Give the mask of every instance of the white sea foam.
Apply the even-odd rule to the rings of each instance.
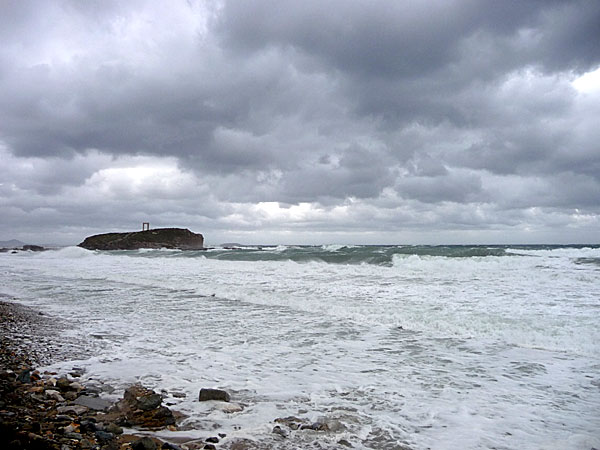
[[[188,422],[201,428],[205,421],[218,423],[230,436],[269,436],[273,418],[296,414],[315,421],[321,416],[340,420],[348,429],[323,437],[325,442],[347,439],[358,448],[391,448],[399,442],[417,449],[557,448],[572,449],[599,447],[600,356],[597,320],[600,309],[600,271],[596,265],[576,264],[577,258],[599,258],[599,249],[510,250],[530,256],[500,256],[457,258],[395,255],[391,266],[330,264],[314,261],[301,264],[290,261],[231,261],[163,252],[94,252],[73,248],[25,257],[0,254],[0,292],[8,291],[25,302],[71,319],[75,326],[63,336],[86,335],[102,348],[92,359],[76,362],[87,369],[87,376],[105,380],[118,388],[115,398],[129,382],[140,381],[153,388],[186,393],[186,399],[170,398],[189,417]],[[199,387],[219,386],[232,391],[234,400],[248,405],[242,413],[228,414],[195,401]]]

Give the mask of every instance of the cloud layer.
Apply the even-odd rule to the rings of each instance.
[[[325,242],[598,242],[600,238],[600,53],[600,3],[592,1],[473,2],[469,0],[423,2],[249,1],[15,2],[4,2],[0,19],[0,178],[0,237],[73,244],[93,232],[134,229],[148,219],[154,226],[185,226],[205,233],[210,243],[233,239],[254,242],[320,243]]]

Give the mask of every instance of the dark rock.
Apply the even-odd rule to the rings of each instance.
[[[218,436],[221,438],[225,438],[227,435],[224,433],[218,433]]]
[[[105,428],[105,430],[116,435],[121,434],[123,433],[123,429],[119,426],[113,423],[109,423]]]
[[[324,431],[328,431],[329,430],[328,425],[322,422],[314,422],[316,423],[302,425],[300,428],[302,430]]]
[[[71,388],[71,384],[69,380],[65,377],[60,377],[56,382],[56,387],[60,389],[62,391],[69,391]]]
[[[151,438],[147,437],[144,437],[132,443],[131,446],[132,450],[156,450],[157,447],[155,443]]]
[[[206,388],[202,388],[199,393],[199,401],[212,401],[210,400],[229,402],[230,400],[230,396],[225,390]]]
[[[137,403],[137,408],[144,410],[151,410],[157,408],[161,405],[162,401],[162,397],[158,394],[151,394],[138,398]]]
[[[216,446],[212,444],[206,444],[203,448],[206,450],[216,450]]]
[[[102,443],[104,443],[114,439],[114,434],[113,434],[109,432],[99,430],[95,432],[95,434],[96,438]]]
[[[27,369],[28,370],[23,370],[17,377],[17,381],[23,383],[30,383],[31,381],[31,370]]]
[[[78,396],[76,392],[72,391],[69,391],[64,393],[64,398],[67,400],[72,401],[76,399],[77,399]]]
[[[144,248],[166,248],[186,250],[200,250],[204,249],[204,239],[202,234],[194,233],[187,229],[173,228],[162,228],[145,231],[124,233],[109,233],[96,235],[88,237],[81,243],[78,246],[91,250],[130,250]]]
[[[88,432],[94,432],[98,430],[98,429],[95,423],[89,420],[84,420],[80,421],[80,430],[85,433]]]
[[[337,442],[340,445],[347,447],[353,447],[353,446],[350,442],[345,439],[342,439]]]
[[[70,374],[73,377],[78,378],[82,376],[85,371],[83,368],[77,367],[72,367]]]
[[[219,442],[219,438],[215,437],[210,437],[206,439],[205,442],[210,443],[217,443]]]
[[[36,245],[24,245],[22,248],[22,250],[27,251],[27,250],[32,251],[39,252],[37,251],[42,251],[46,250],[44,247]]]
[[[181,448],[176,445],[166,442],[164,442],[161,448],[167,450],[181,450]]]
[[[133,409],[140,409],[147,410],[156,408],[160,405],[162,400],[159,394],[155,393],[153,390],[146,388],[139,384],[135,384],[126,389],[123,399],[128,406]],[[148,407],[153,404],[152,408]]]
[[[137,384],[132,386],[125,391],[123,399],[118,402],[113,409],[121,415],[118,419],[114,419],[119,425],[126,426],[138,426],[146,428],[163,428],[169,425],[174,425],[176,421],[174,416],[171,410],[164,406],[159,406],[153,409],[147,410],[141,409],[139,405],[146,406],[160,404],[157,400],[161,398],[155,392]]]
[[[160,425],[148,425],[151,426],[163,426],[172,425],[176,423],[175,418],[171,410],[166,407],[162,406],[157,409],[151,412],[152,413],[151,420],[160,423]]]

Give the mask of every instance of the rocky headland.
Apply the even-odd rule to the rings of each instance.
[[[145,248],[154,249],[161,248],[187,250],[204,250],[204,239],[202,234],[192,232],[188,229],[174,228],[160,228],[143,231],[120,233],[110,233],[100,234],[88,237],[77,246],[90,250],[133,250]]]

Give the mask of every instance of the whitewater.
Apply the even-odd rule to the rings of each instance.
[[[67,320],[70,326],[60,331],[60,341],[84,341],[94,351],[82,358],[54,363],[49,369],[68,370],[75,365],[85,370],[84,381],[99,380],[106,386],[103,396],[115,400],[135,381],[163,393],[170,407],[186,414],[181,431],[159,431],[161,437],[205,435],[205,429],[215,426],[227,433],[227,439],[240,437],[263,441],[276,448],[293,448],[299,441],[310,445],[316,434],[304,433],[294,441],[278,440],[271,432],[274,418],[290,416],[333,423],[332,430],[318,435],[319,446],[335,448],[342,438],[358,449],[600,449],[600,246],[531,246],[509,247],[463,246],[331,246],[250,247],[187,252],[170,250],[90,251],[75,247],[39,252],[0,253],[0,293],[46,314]],[[231,413],[196,400],[201,386],[226,389],[244,410]]]

